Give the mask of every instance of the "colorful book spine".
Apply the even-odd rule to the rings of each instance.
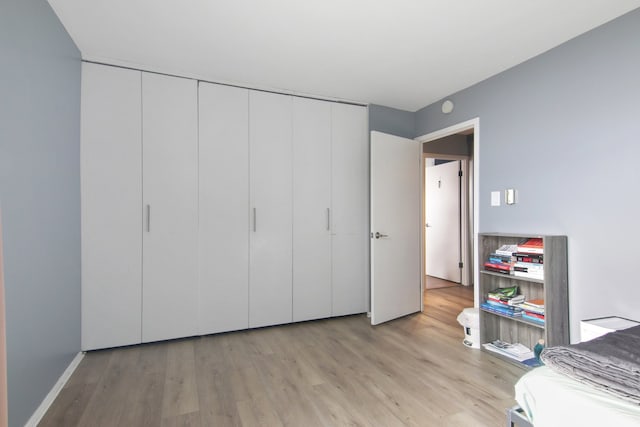
[[[511,310],[507,307],[500,307],[490,304],[486,302],[481,303],[481,308],[485,309],[485,310],[504,315],[510,317],[518,317],[522,316],[522,311],[517,311]]]
[[[518,252],[513,254],[514,257],[516,261],[521,262],[526,262],[538,264],[543,264],[543,254],[520,253],[519,254]]]
[[[534,317],[538,319],[544,320],[545,319],[545,315],[527,310],[524,310],[523,313],[524,314],[528,315],[526,316]]]
[[[527,313],[522,313],[521,316],[524,319],[528,320],[532,322],[540,325],[544,325],[545,324],[545,320],[544,319],[540,319],[526,314]]]
[[[502,310],[506,310],[510,312],[520,312],[523,310],[519,307],[510,305],[501,301],[496,301],[491,299],[487,299],[485,302],[490,305],[494,307],[497,307]]]
[[[509,263],[513,262],[513,258],[512,256],[496,254],[497,253],[491,253],[488,258],[489,262],[504,263]]]
[[[543,238],[531,238],[522,243],[517,245],[517,252],[532,253],[539,254],[543,254]]]

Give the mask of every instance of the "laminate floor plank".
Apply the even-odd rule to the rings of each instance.
[[[269,397],[267,395],[258,397],[254,400],[237,402],[237,410],[239,414],[240,425],[245,426],[274,427],[278,427],[284,425],[278,415]],[[228,424],[209,424],[212,425],[230,425]]]
[[[464,333],[456,318],[463,308],[473,306],[473,289],[456,286],[425,291],[425,312],[410,315],[375,327],[364,314],[114,349],[88,352],[42,420],[40,426],[266,426],[383,426],[490,427],[504,424],[504,409],[513,405],[513,386],[523,371],[486,353],[462,345]]]
[[[47,412],[39,424],[40,427],[73,426],[78,425],[86,407],[94,392],[97,384],[74,384],[65,387],[65,392],[60,394],[56,401],[56,405]]]
[[[162,405],[166,386],[166,375],[168,346],[164,343],[152,343],[139,346],[140,352],[136,367],[136,372],[132,372],[132,380],[137,381],[136,386],[130,389],[125,409],[120,419],[121,425],[141,426],[148,427],[161,425],[162,415],[159,409]]]
[[[130,402],[129,397],[131,392],[136,393],[140,377],[138,369],[139,358],[141,350],[141,346],[134,346],[111,351],[109,362],[104,373],[101,378],[78,423],[79,426],[115,426],[122,425],[120,419],[126,412]],[[83,364],[87,357],[80,363]]]
[[[197,412],[199,409],[198,393],[196,382],[196,371],[194,347],[195,339],[185,339],[183,340],[178,340],[167,343],[167,355],[166,372],[162,408],[162,415],[164,419]]]

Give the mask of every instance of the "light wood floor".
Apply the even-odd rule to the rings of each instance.
[[[372,328],[366,315],[360,315],[116,349],[91,352],[87,354],[43,419],[40,426],[403,426],[504,426],[504,409],[513,405],[513,386],[522,371],[489,355],[462,345],[463,331],[455,318],[462,308],[472,305],[473,290],[458,286],[425,292],[425,314],[415,314]]]
[[[446,287],[450,287],[459,286],[459,283],[454,282],[446,280],[433,276],[425,275],[424,280],[425,285],[425,289],[429,290],[432,289],[437,289]]]

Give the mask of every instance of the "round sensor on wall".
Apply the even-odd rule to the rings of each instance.
[[[452,112],[454,107],[453,103],[451,100],[447,100],[443,102],[442,107],[442,111],[443,113],[448,114]]]

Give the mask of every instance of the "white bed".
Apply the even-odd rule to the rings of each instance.
[[[580,426],[635,427],[640,426],[640,405],[619,398],[608,393],[596,390],[564,375],[558,373],[543,365],[526,373],[515,385],[516,400],[525,413],[536,427]]]

